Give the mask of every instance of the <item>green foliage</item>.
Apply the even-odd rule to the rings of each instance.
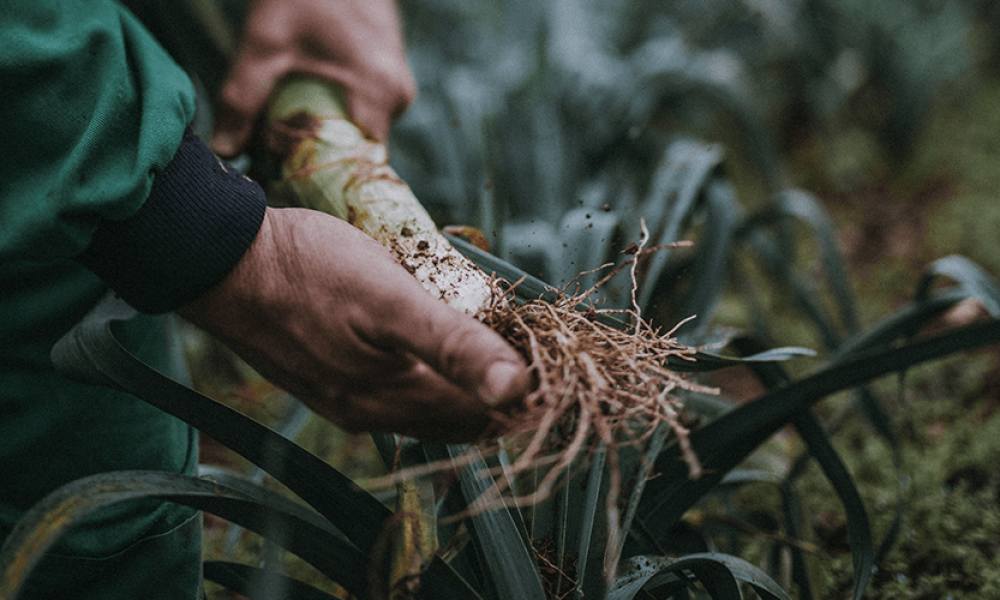
[[[747,362],[773,392],[716,416],[691,434],[691,444],[706,473],[700,479],[689,479],[676,442],[662,446],[665,437],[655,436],[644,460],[627,459],[622,472],[635,487],[621,502],[622,526],[637,538],[615,538],[601,499],[606,495],[604,458],[596,458],[580,484],[570,482],[533,512],[552,510],[548,527],[533,517],[530,528],[518,509],[476,512],[464,535],[446,527],[438,532],[467,542],[469,551],[447,562],[434,557],[421,576],[421,593],[429,597],[549,597],[535,555],[544,539],[555,539],[555,564],[576,564],[571,589],[579,584],[588,597],[627,598],[641,589],[674,595],[687,587],[687,576],[697,577],[714,598],[738,598],[739,580],[752,585],[763,598],[787,597],[769,578],[744,562],[717,552],[697,553],[675,560],[649,558],[650,551],[667,549],[685,513],[707,494],[736,489],[761,478],[743,476],[737,468],[745,458],[788,422],[795,426],[846,509],[847,529],[852,549],[855,597],[859,598],[868,581],[875,554],[866,508],[846,469],[809,407],[828,395],[957,351],[1000,340],[1000,320],[900,344],[929,313],[923,306],[950,305],[967,293],[932,296],[844,345],[852,349],[813,375],[792,383],[774,362]],[[232,482],[216,472],[208,481],[156,473],[109,474],[69,485],[35,507],[0,551],[6,597],[10,597],[52,540],[81,517],[101,506],[142,496],[152,496],[203,508],[264,534],[305,559],[360,598],[369,597],[369,584],[358,578],[370,561],[380,556],[380,540],[389,525],[390,512],[331,467],[261,425],[154,372],[131,356],[114,338],[114,323],[130,315],[122,306],[103,305],[57,346],[52,357],[64,372],[82,380],[124,389],[195,425],[269,472],[309,505],[292,502],[252,483]],[[972,264],[951,258],[936,266],[918,290],[923,297],[931,279],[945,273],[985,296],[987,306],[1000,299],[1000,293]],[[439,506],[442,516],[452,514],[494,490],[494,480],[482,477],[482,466],[475,464],[461,470],[460,496],[448,492]],[[408,445],[406,464],[466,456],[467,448]],[[797,503],[792,485],[796,477],[794,468],[780,484],[789,501]],[[604,570],[620,556],[625,560],[621,580]],[[233,568],[217,569],[219,579],[239,587]],[[793,575],[800,590],[810,585],[802,567]],[[381,437],[377,440],[384,455],[391,455],[394,443]],[[790,509],[785,530],[802,530]],[[879,427],[877,410],[867,415]],[[639,470],[630,477],[629,460]],[[248,513],[248,503],[262,507]],[[753,350],[739,343],[736,350]]]
[[[992,405],[966,390],[976,390],[982,372],[996,367],[996,356],[982,353],[974,358],[950,359],[932,369],[919,367],[907,375],[906,415],[904,463],[913,467],[907,470],[905,492],[906,508],[897,544],[885,554],[873,576],[872,598],[913,598],[924,597],[989,598],[1000,583],[996,569],[1000,555],[996,533],[1000,520],[994,464],[1000,456],[995,437],[1000,425]],[[838,435],[837,447],[853,458],[852,467],[868,506],[872,506],[873,530],[884,531],[889,528],[898,482],[889,477],[884,466],[890,459],[888,447],[872,439],[869,429],[861,420],[851,419]],[[832,552],[823,578],[828,589],[842,587],[851,575],[842,537],[843,525],[834,505],[826,501],[826,486],[816,473],[808,473],[802,481],[804,495],[813,498],[815,529]]]
[[[499,491],[482,466],[502,471],[510,456],[475,457],[448,487],[420,482],[424,513],[416,523],[435,532],[441,548],[421,572],[419,597],[515,599],[741,598],[745,591],[766,599],[872,593],[881,598],[995,590],[997,513],[992,470],[997,450],[932,401],[914,403],[901,434],[885,398],[896,391],[889,376],[909,371],[904,390],[925,385],[926,363],[1000,341],[1000,293],[992,276],[954,251],[963,228],[933,254],[944,257],[918,272],[890,269],[907,297],[872,315],[859,305],[831,218],[814,195],[786,187],[780,166],[794,132],[804,126],[859,131],[880,144],[871,154],[906,155],[932,93],[961,70],[965,6],[956,2],[837,3],[814,0],[602,3],[585,0],[486,2],[431,1],[404,5],[411,56],[422,94],[393,137],[394,166],[442,223],[459,221],[480,227],[495,242],[493,257],[456,240],[459,248],[486,269],[513,280],[530,273],[518,294],[535,298],[617,257],[646,224],[655,245],[691,238],[694,247],[664,249],[644,264],[639,298],[644,316],[663,326],[697,313],[678,335],[691,345],[713,344],[688,371],[746,371],[760,393],[742,399],[686,395],[692,446],[705,473],[692,480],[677,440],[666,429],[618,458],[625,493],[609,500],[609,454],[599,450],[542,503],[478,512],[458,524],[446,520]],[[357,486],[365,471],[338,470],[291,441],[303,424],[292,401],[276,432],[198,393],[166,380],[133,359],[114,339],[114,323],[128,312],[102,307],[60,344],[53,357],[67,375],[126,390],[185,420],[237,452],[259,468],[253,484],[216,471],[197,479],[146,473],[112,474],[72,484],[37,506],[0,551],[1,598],[10,598],[48,543],[92,508],[144,494],[212,511],[299,555],[312,569],[308,588],[265,564],[209,563],[205,575],[235,590],[289,598],[331,597],[333,580],[358,598],[383,598],[393,557],[409,559],[417,547],[390,539],[415,515],[387,508],[393,497],[374,497]],[[374,444],[386,464],[416,464],[465,460],[468,447],[437,447],[375,435]],[[963,300],[981,303],[991,318],[934,334],[917,334]],[[630,281],[612,279],[593,300],[605,306],[628,306]],[[942,423],[920,454],[900,442],[915,435],[912,423]],[[944,367],[969,379],[993,367],[960,358]],[[292,500],[258,484],[264,472],[287,487]],[[980,430],[993,433],[1000,421],[984,412]],[[963,540],[944,551],[928,538]],[[834,176],[838,190],[858,184],[849,177]],[[815,361],[800,350],[787,345],[816,347]],[[935,468],[910,472],[909,465],[931,462]],[[532,480],[508,482],[530,493]]]

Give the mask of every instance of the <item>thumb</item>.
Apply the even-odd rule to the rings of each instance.
[[[423,317],[396,323],[394,331],[386,332],[400,346],[424,362],[455,385],[475,395],[489,406],[500,408],[513,408],[527,396],[532,387],[532,379],[524,358],[501,336],[475,319],[426,294],[410,296],[418,306],[400,307],[401,312]]]

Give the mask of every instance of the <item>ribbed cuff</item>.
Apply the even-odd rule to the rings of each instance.
[[[266,200],[261,187],[233,167],[221,161],[188,129],[171,163],[160,173],[156,175],[148,198],[138,212],[122,221],[105,220],[99,226],[90,244],[76,260],[100,277],[121,297],[141,313],[161,313],[175,310],[198,297],[224,278],[237,264],[249,247],[260,228],[266,207]]]

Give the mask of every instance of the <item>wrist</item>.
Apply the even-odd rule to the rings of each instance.
[[[247,250],[232,269],[222,278],[199,295],[177,308],[175,312],[184,319],[222,338],[228,338],[226,328],[231,326],[240,328],[238,323],[229,323],[239,314],[261,314],[262,306],[271,295],[268,287],[276,284],[272,277],[279,269],[274,263],[273,227],[269,216],[273,209],[268,208],[265,213],[256,235]]]

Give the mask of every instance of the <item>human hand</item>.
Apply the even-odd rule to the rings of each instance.
[[[530,390],[530,376],[520,355],[492,330],[430,295],[381,245],[342,220],[307,209],[268,209],[261,231],[236,269],[216,287],[177,312],[224,342],[266,378],[293,394],[320,415],[350,431],[391,431],[433,442],[448,443],[475,441],[491,423],[490,410],[515,410]]]
[[[308,74],[337,83],[344,87],[347,107],[351,120],[369,135],[385,141],[391,123],[411,104],[415,96],[415,87],[406,62],[398,17],[392,0],[257,0],[251,8],[229,73],[220,94],[211,146],[216,153],[228,158],[238,154],[247,141],[274,88],[283,77],[292,74]]]

